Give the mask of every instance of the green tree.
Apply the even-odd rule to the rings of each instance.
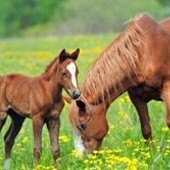
[[[58,0],[10,0],[3,1],[5,0],[0,0],[0,35],[3,36],[9,36],[17,33],[22,29],[26,28],[30,26],[44,22],[49,22],[54,16],[55,11],[59,9],[59,4],[64,1]]]

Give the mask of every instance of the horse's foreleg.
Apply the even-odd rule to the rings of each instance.
[[[34,165],[35,167],[38,163],[42,150],[42,130],[44,122],[44,121],[41,116],[40,114],[36,115],[32,118],[33,127],[34,143],[33,155],[34,159]]]
[[[148,140],[152,139],[152,133],[151,129],[149,116],[148,112],[147,103],[141,100],[132,92],[134,91],[129,90],[128,92],[131,100],[135,107],[138,113],[141,125],[141,129],[144,139]]]
[[[164,84],[162,90],[161,97],[164,102],[165,102],[167,113],[166,122],[168,127],[170,128],[170,82],[168,83],[169,82],[165,83]]]
[[[46,122],[50,137],[51,144],[52,148],[53,156],[55,166],[57,166],[57,160],[60,156],[59,140],[58,138],[59,136],[60,120],[59,117],[57,118],[52,119],[54,118],[52,118],[47,120]]]
[[[12,121],[10,126],[4,137],[5,147],[5,161],[4,165],[5,169],[9,169],[10,167],[10,163],[11,151],[14,144],[15,139],[20,130],[25,119],[25,118],[18,115],[13,111],[9,112],[12,114]]]

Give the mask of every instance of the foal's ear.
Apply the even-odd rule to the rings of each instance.
[[[86,106],[84,102],[81,100],[76,100],[76,103],[80,110],[84,112],[86,110]]]
[[[66,58],[67,60],[68,55],[65,49],[63,49],[60,53],[59,55],[59,59],[60,63],[64,61]]]
[[[77,50],[76,50],[71,54],[71,58],[74,60],[76,60],[77,59],[80,52],[80,49],[78,47]]]

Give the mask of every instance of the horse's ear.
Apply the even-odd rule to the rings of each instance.
[[[78,58],[80,51],[80,49],[78,47],[77,50],[75,50],[71,55],[71,57],[74,61],[75,60]]]
[[[76,103],[79,108],[82,112],[85,112],[86,108],[86,107],[85,103],[81,100],[76,100]]]
[[[65,101],[70,104],[70,103],[74,100],[70,97],[63,96],[64,101]]]
[[[60,52],[59,57],[59,59],[60,63],[64,61],[68,56],[68,55],[65,49],[64,49]]]

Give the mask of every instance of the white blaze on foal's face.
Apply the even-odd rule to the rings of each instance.
[[[70,72],[71,76],[71,80],[73,85],[77,88],[76,74],[76,66],[72,61],[71,63],[67,65],[67,70]]]

